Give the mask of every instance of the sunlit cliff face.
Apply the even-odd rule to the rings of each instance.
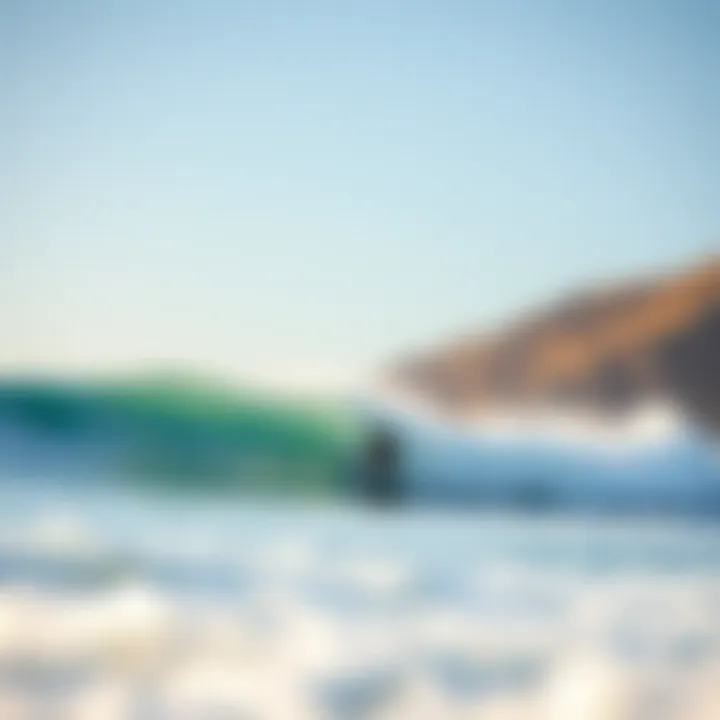
[[[400,363],[388,373],[396,386],[406,394],[414,394],[442,411],[455,416],[479,413],[495,416],[498,408],[514,408],[519,414],[533,408],[620,417],[634,414],[649,403],[672,404],[692,421],[720,433],[720,383],[712,369],[720,362],[720,261],[712,260],[678,274],[646,278],[616,286],[596,288],[528,314],[487,335],[473,333]]]

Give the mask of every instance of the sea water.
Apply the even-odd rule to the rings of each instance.
[[[550,720],[712,719],[720,716],[720,528],[708,520],[594,517],[589,515],[509,514],[425,508],[378,511],[357,506],[256,504],[224,497],[141,494],[112,485],[4,482],[0,487],[0,718],[174,719],[251,718],[274,720],[385,718],[420,720],[424,718],[546,718]]]

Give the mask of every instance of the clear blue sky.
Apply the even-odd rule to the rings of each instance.
[[[528,305],[589,280],[687,262],[719,245],[720,217],[720,3],[710,0],[494,0],[316,0],[196,0],[0,0],[0,363],[7,367],[134,368],[173,362],[238,375],[356,376],[401,351],[446,337],[459,329],[495,322]]]

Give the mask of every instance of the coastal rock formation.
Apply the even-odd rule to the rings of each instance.
[[[426,353],[400,360],[389,372],[392,385],[429,402],[444,411],[457,414],[480,414],[500,408],[558,407],[572,411],[589,411],[606,417],[631,412],[643,403],[659,399],[671,403],[692,421],[720,432],[720,259],[713,258],[682,272],[649,277],[578,293],[494,332],[468,335]]]

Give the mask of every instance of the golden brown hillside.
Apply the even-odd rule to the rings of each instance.
[[[713,259],[682,273],[654,277],[572,296],[497,333],[468,337],[421,356],[401,362],[392,372],[393,381],[447,410],[476,412],[493,407],[557,403],[563,405],[587,407],[602,413],[621,413],[647,398],[666,398],[675,402],[694,419],[720,430],[720,259]]]

